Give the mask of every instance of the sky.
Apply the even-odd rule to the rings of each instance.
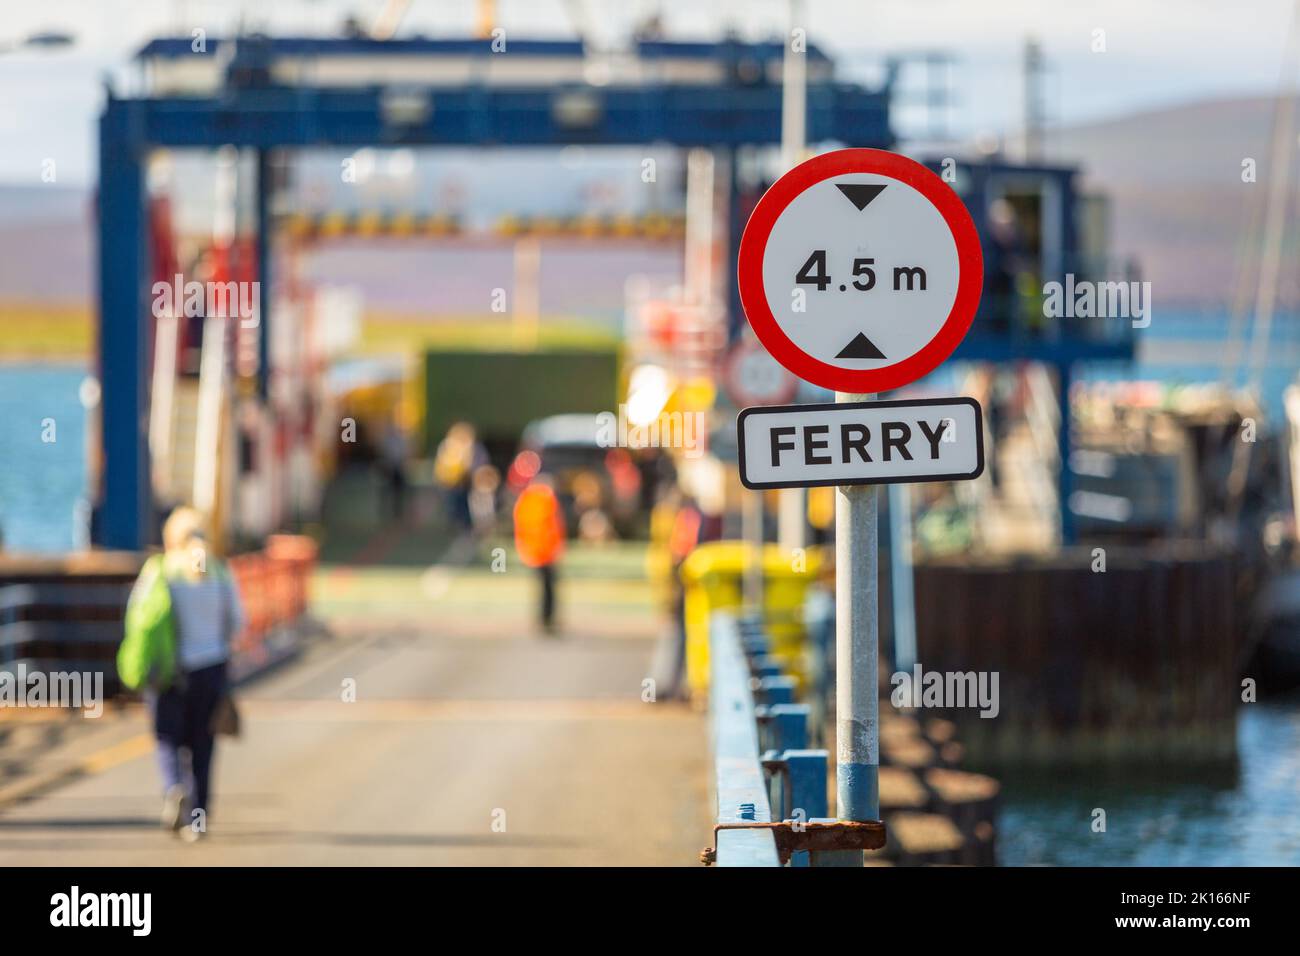
[[[864,80],[877,76],[885,54],[938,49],[954,55],[951,79],[956,98],[949,116],[954,135],[1015,134],[1022,116],[1021,55],[1027,35],[1040,40],[1049,65],[1045,87],[1048,124],[1076,124],[1194,100],[1275,93],[1292,1],[1277,0],[804,0],[802,21],[811,40],[835,57],[842,78]],[[94,182],[95,168],[94,126],[107,75],[122,70],[134,51],[157,34],[187,35],[197,26],[218,37],[238,25],[284,35],[330,33],[349,14],[370,23],[385,0],[44,0],[34,3],[5,0],[0,51],[0,183],[38,183],[45,159],[55,159],[59,183],[82,186]],[[498,0],[496,21],[512,36],[572,36],[577,9],[591,41],[611,46],[626,40],[636,22],[656,11],[673,38],[709,39],[729,30],[751,39],[770,38],[788,30],[791,8],[786,0]],[[476,22],[476,0],[414,0],[398,34],[470,35]],[[75,34],[74,47],[55,50],[10,48],[30,34],[51,29]],[[1092,49],[1101,37],[1105,51]]]

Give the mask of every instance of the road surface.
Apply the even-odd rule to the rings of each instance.
[[[139,706],[111,712],[97,721],[61,720],[56,740],[37,722],[11,735],[10,757],[25,738],[30,765],[4,780],[39,779],[55,770],[54,782],[19,799],[12,785],[0,787],[0,864],[121,865],[624,865],[693,865],[709,834],[707,739],[703,718],[682,703],[643,700],[661,625],[637,577],[584,577],[580,565],[561,590],[564,629],[557,639],[535,635],[529,621],[532,580],[523,570],[494,577],[485,569],[351,566],[328,568],[317,577],[315,605],[329,627],[294,658],[245,687],[238,697],[246,731],[240,740],[219,742],[208,840],[190,846],[158,828],[160,797],[146,717]]]

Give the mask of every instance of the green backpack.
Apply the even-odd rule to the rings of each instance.
[[[125,635],[117,653],[117,670],[123,685],[132,690],[138,690],[146,686],[165,690],[172,682],[175,672],[175,639],[171,597],[161,554],[148,558],[128,600],[125,618]]]

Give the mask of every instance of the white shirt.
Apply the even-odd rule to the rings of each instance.
[[[221,663],[228,659],[230,640],[244,628],[244,615],[237,589],[230,575],[209,573],[193,581],[172,577],[168,579],[180,670],[188,672]]]

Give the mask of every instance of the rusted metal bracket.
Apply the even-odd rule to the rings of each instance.
[[[803,821],[788,820],[777,822],[746,821],[715,824],[713,845],[701,851],[701,862],[707,866],[717,862],[717,833],[726,830],[753,829],[769,829],[773,834],[779,859],[783,865],[787,864],[794,852],[803,851],[864,850],[882,848],[886,841],[886,828],[882,821],[857,822],[853,821],[819,820]]]

